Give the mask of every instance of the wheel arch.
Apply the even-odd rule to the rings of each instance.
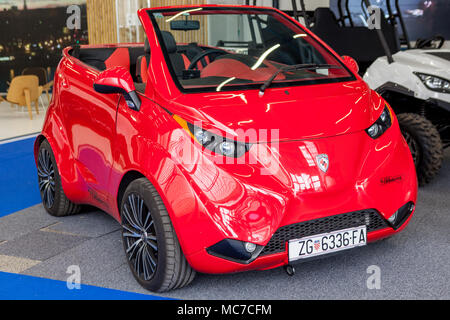
[[[38,153],[41,145],[44,141],[48,141],[48,140],[43,134],[39,134],[36,139],[34,145],[34,155],[36,164],[37,164],[38,158]]]
[[[118,216],[121,222],[121,215],[120,210],[122,199],[124,195],[127,188],[132,182],[141,178],[147,178],[145,175],[140,172],[136,170],[131,170],[126,173],[125,174],[122,178],[119,185],[116,198],[119,215]]]
[[[77,167],[76,161],[73,155],[73,152],[60,117],[55,113],[49,110],[43,130],[36,139],[34,145],[35,159],[37,162],[37,157],[40,146],[45,141],[49,142],[59,173],[63,190],[68,199],[74,203],[79,204],[84,204],[89,195],[87,186]]]
[[[422,114],[422,110],[424,103],[424,101],[417,98],[414,92],[398,84],[391,82],[389,82],[375,90],[378,93],[387,101],[393,110],[397,115],[404,113],[411,113]]]

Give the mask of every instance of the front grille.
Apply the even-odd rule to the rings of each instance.
[[[276,253],[285,252],[287,242],[291,240],[300,239],[305,237],[327,233],[365,225],[367,226],[367,232],[371,232],[377,230],[389,227],[387,223],[376,210],[365,210],[355,212],[337,215],[319,219],[286,226],[280,228],[275,233],[260,255],[262,256]]]

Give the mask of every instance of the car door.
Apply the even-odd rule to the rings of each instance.
[[[112,164],[112,150],[116,133],[116,116],[120,95],[116,94],[107,95],[94,92],[93,85],[99,72],[84,65],[68,60],[61,73],[64,78],[65,88],[60,92],[64,110],[63,115],[67,137],[75,159],[76,167],[79,171],[82,179],[86,182],[86,202],[107,211],[109,208],[110,196],[108,192],[108,186]]]

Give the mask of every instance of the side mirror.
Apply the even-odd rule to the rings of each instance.
[[[342,58],[347,67],[348,67],[353,71],[356,73],[359,73],[359,66],[355,59],[352,58],[348,56],[343,56]]]
[[[106,94],[122,94],[124,97],[128,106],[135,111],[139,111],[141,106],[141,101],[136,91],[133,79],[129,71],[123,67],[119,66],[108,69],[104,71],[105,72],[100,73],[94,83],[94,90],[99,93]]]

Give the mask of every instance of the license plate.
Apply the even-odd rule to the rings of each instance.
[[[331,253],[349,249],[356,247],[367,245],[367,230],[366,226],[360,226],[362,227],[353,228],[307,237],[301,239],[289,241],[288,247],[289,257],[289,261],[293,261],[301,259],[304,259]]]

